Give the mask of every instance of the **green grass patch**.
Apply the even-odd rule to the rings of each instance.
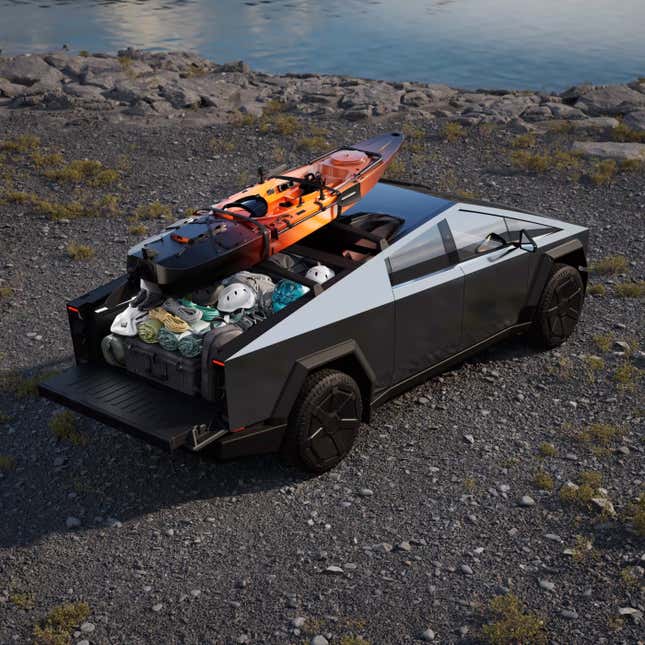
[[[67,164],[60,168],[51,169],[44,172],[45,177],[54,181],[80,184],[81,182],[94,187],[102,187],[110,185],[118,181],[119,177],[118,171],[113,169],[107,168],[99,161],[91,160],[75,160]]]
[[[628,142],[645,143],[645,132],[635,131],[623,123],[621,123],[610,131],[612,140],[622,142]]]
[[[173,211],[171,207],[155,200],[154,202],[144,205],[139,206],[133,213],[133,218],[136,220],[147,220],[160,219],[164,220],[172,218]]]
[[[36,396],[38,392],[38,387],[39,383],[57,373],[55,370],[49,370],[30,376],[25,376],[18,372],[7,372],[0,374],[0,390],[8,394],[12,394],[18,398],[23,398],[29,396]]]
[[[0,455],[0,472],[8,472],[14,470],[16,464],[15,460],[12,456],[4,455]]]
[[[547,442],[542,442],[539,446],[538,450],[542,457],[555,457],[557,454],[557,450],[554,444]]]
[[[69,242],[66,248],[67,256],[76,261],[87,260],[95,256],[95,251],[91,246],[74,242]]]
[[[33,135],[22,135],[15,138],[0,141],[0,152],[17,153],[27,153],[37,149],[40,145],[40,138]]]
[[[517,150],[511,153],[511,162],[514,167],[525,172],[531,173],[533,174],[544,173],[551,167],[551,160],[548,154],[531,153],[525,150]]]
[[[615,177],[618,171],[618,164],[612,159],[606,159],[594,164],[592,171],[589,176],[592,182],[597,186],[609,184]]]
[[[524,133],[526,134],[519,135],[514,138],[511,143],[512,147],[517,148],[525,149],[534,147],[536,144],[536,135],[533,133]]]
[[[42,169],[60,166],[64,164],[64,157],[59,153],[43,153],[35,149],[31,154],[32,161],[37,169]]]
[[[592,285],[588,287],[587,291],[589,295],[603,297],[606,293],[606,288],[602,283],[598,283]]]
[[[6,300],[12,297],[14,293],[14,292],[13,288],[5,286],[1,287],[0,288],[0,300]]]
[[[147,227],[142,223],[136,223],[129,226],[128,231],[131,235],[139,236],[143,236],[147,234]]]
[[[322,136],[311,136],[302,138],[297,142],[296,147],[301,150],[308,152],[321,152],[327,149],[329,145],[326,139]]]
[[[629,362],[625,362],[614,370],[613,379],[621,389],[628,390],[635,390],[642,376],[642,370]]]
[[[513,645],[522,644],[543,645],[547,644],[547,636],[545,628],[545,621],[535,613],[527,611],[521,600],[515,595],[510,594],[494,597],[489,604],[488,611],[492,619],[482,627],[482,633],[485,641],[491,645]]]
[[[49,422],[49,426],[52,432],[58,441],[71,443],[76,446],[85,446],[88,442],[87,437],[78,431],[77,426],[77,420],[74,414],[68,410],[64,410],[53,415]]]
[[[642,298],[645,293],[645,281],[639,281],[635,282],[625,282],[616,284],[614,288],[617,296],[624,299],[637,298]]]
[[[9,595],[9,601],[15,606],[19,608],[24,610],[28,610],[33,609],[35,605],[35,601],[33,593],[23,592],[16,592]]]
[[[590,270],[597,274],[604,275],[614,275],[627,272],[629,265],[627,258],[623,255],[618,254],[606,256],[596,262],[592,263],[590,267]]]
[[[42,622],[34,627],[33,634],[36,645],[70,645],[72,638],[72,634],[75,629],[88,618],[91,612],[89,605],[84,602],[77,602],[64,604],[53,608]]]
[[[447,122],[441,127],[440,131],[440,135],[443,140],[449,142],[454,142],[465,137],[466,131],[464,127],[460,124],[456,122]]]
[[[552,476],[544,470],[540,469],[535,474],[533,480],[534,485],[538,488],[542,490],[549,491],[553,490],[554,486],[554,482]]]

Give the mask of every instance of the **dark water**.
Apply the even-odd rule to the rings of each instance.
[[[194,51],[220,62],[243,58],[257,70],[271,72],[318,72],[388,79],[442,82],[464,87],[486,87],[562,89],[576,82],[620,82],[645,74],[645,0],[250,0],[246,1],[226,0],[0,0],[0,46],[5,54],[56,49],[67,43],[71,50],[112,51],[128,46],[158,50],[178,49]]]

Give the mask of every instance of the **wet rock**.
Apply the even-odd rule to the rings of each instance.
[[[645,161],[645,144],[641,143],[598,142],[573,142],[572,151],[580,153],[587,157],[596,157],[604,159],[613,159],[617,161],[632,160],[636,160]]]

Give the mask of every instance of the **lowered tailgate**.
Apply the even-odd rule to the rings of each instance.
[[[42,382],[39,386],[39,391],[42,396],[166,449],[172,450],[185,445],[193,449],[199,449],[214,439],[226,433],[227,425],[220,415],[216,404],[177,392],[127,373],[123,370],[103,365],[90,365],[73,367]]]

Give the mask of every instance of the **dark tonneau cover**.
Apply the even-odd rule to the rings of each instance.
[[[39,387],[40,394],[45,397],[171,451],[184,445],[193,428],[205,424],[209,430],[218,430],[226,426],[217,413],[216,406],[212,403],[174,391],[129,374],[123,370],[103,365],[84,365],[71,368],[44,381]]]

